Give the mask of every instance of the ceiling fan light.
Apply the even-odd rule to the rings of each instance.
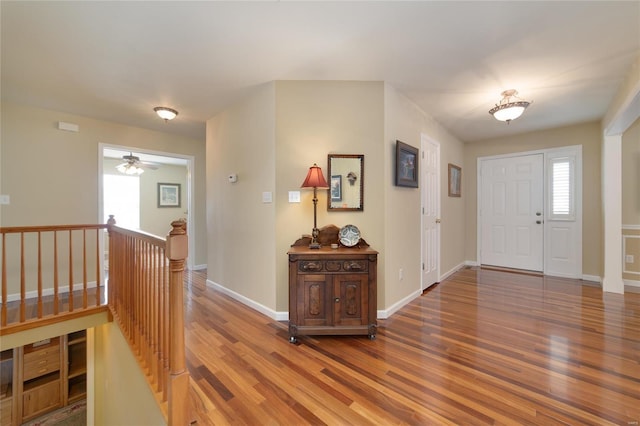
[[[140,175],[145,171],[141,168],[136,166],[135,164],[125,163],[126,164],[121,164],[115,167],[121,173],[128,175]]]
[[[518,99],[517,96],[517,91],[512,89],[502,92],[503,99],[493,108],[489,112],[496,119],[500,121],[504,121],[508,123],[512,120],[516,119],[522,115],[525,110],[530,104],[530,102],[522,100],[511,101],[512,96]]]
[[[154,110],[160,118],[164,119],[166,121],[164,122],[174,119],[178,114],[179,113],[175,110],[167,107],[155,107]]]

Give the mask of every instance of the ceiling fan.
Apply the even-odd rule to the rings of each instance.
[[[124,155],[122,158],[124,162],[116,166],[116,168],[119,172],[130,175],[139,175],[143,173],[145,169],[154,170],[158,169],[158,166],[155,164],[146,162],[142,162],[139,157],[135,156],[131,153],[128,155]]]

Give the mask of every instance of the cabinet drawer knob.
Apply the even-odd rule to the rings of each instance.
[[[340,302],[340,298],[335,297],[337,298],[334,299],[335,303],[339,303]]]

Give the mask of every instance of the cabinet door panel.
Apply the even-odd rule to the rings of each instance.
[[[34,417],[42,413],[52,409],[57,408],[61,405],[60,400],[60,380],[56,380],[33,390],[24,392],[23,397],[23,419]]]
[[[334,325],[338,326],[361,325],[365,325],[369,322],[367,317],[368,309],[367,297],[368,281],[368,276],[363,274],[351,274],[347,275],[339,275],[334,277],[334,292],[335,296],[338,300],[334,302]]]
[[[298,276],[297,295],[298,301],[297,310],[298,326],[323,326],[331,324],[330,305],[331,288],[329,278],[325,275],[303,275]]]

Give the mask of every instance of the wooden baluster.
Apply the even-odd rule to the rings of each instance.
[[[54,231],[54,250],[53,257],[54,255],[53,261],[54,275],[53,279],[54,279],[54,291],[53,312],[56,316],[59,312],[59,287],[58,254],[57,235],[57,231]]]
[[[3,327],[7,325],[7,290],[8,282],[7,284],[6,259],[6,234],[2,232],[2,282],[1,287],[2,295],[1,316],[0,323]]]
[[[69,230],[69,263],[68,261],[69,269],[69,290],[68,301],[69,307],[68,311],[71,312],[73,311],[73,255],[72,234],[72,230]]]
[[[96,244],[95,248],[96,256],[95,262],[96,266],[96,292],[95,296],[96,302],[95,306],[100,306],[101,284],[101,271],[103,264],[101,261],[101,257],[103,261],[105,256],[101,256],[100,249],[100,236],[102,231],[99,227],[96,230]]]
[[[38,250],[38,257],[37,261],[38,269],[37,273],[38,277],[37,288],[37,318],[42,318],[43,313],[42,292],[42,263],[41,259],[42,255],[41,244],[41,233],[39,230],[37,234]]]
[[[115,287],[115,282],[110,278],[113,276],[118,276],[112,274],[117,274],[117,268],[115,260],[114,241],[114,235],[112,231],[112,227],[115,226],[116,222],[114,215],[109,215],[109,219],[107,221],[107,226],[108,244],[109,248],[108,253],[109,253],[108,262],[108,277],[107,296],[107,303],[111,306],[115,307],[115,296],[113,287]]]
[[[26,308],[25,301],[26,297],[25,278],[25,271],[24,248],[24,232],[20,233],[21,244],[20,267],[20,293],[21,297],[20,306],[20,321],[21,323],[25,321],[25,312]]]
[[[189,378],[185,365],[184,327],[183,284],[184,263],[187,256],[187,237],[183,221],[172,221],[173,229],[167,237],[166,246],[166,254],[169,259],[170,273],[169,279],[170,295],[169,325],[170,329],[170,381],[168,401],[169,407],[169,425],[185,425],[189,424],[187,409]]]
[[[83,268],[83,293],[82,297],[83,301],[83,309],[86,309],[88,305],[87,294],[87,284],[88,286],[87,277],[87,258],[86,235],[86,229],[83,229]]]
[[[169,314],[170,310],[170,300],[169,302],[170,295],[169,262],[165,259],[165,269],[164,290],[163,288],[164,296],[163,313],[162,321],[163,319],[164,350],[163,365],[164,369],[162,375],[165,385],[164,384],[163,401],[167,401],[169,397],[169,391],[170,367],[169,363],[170,359],[170,318]],[[165,257],[166,255],[166,248],[165,250]]]
[[[159,313],[158,317],[159,337],[159,356],[158,375],[161,384],[162,400],[166,402],[167,394],[166,378],[165,371],[168,372],[167,355],[167,347],[168,335],[166,323],[168,317],[166,307],[166,287],[167,283],[166,274],[166,265],[167,261],[163,250],[160,260],[161,264],[161,275],[159,289],[158,305]]]

